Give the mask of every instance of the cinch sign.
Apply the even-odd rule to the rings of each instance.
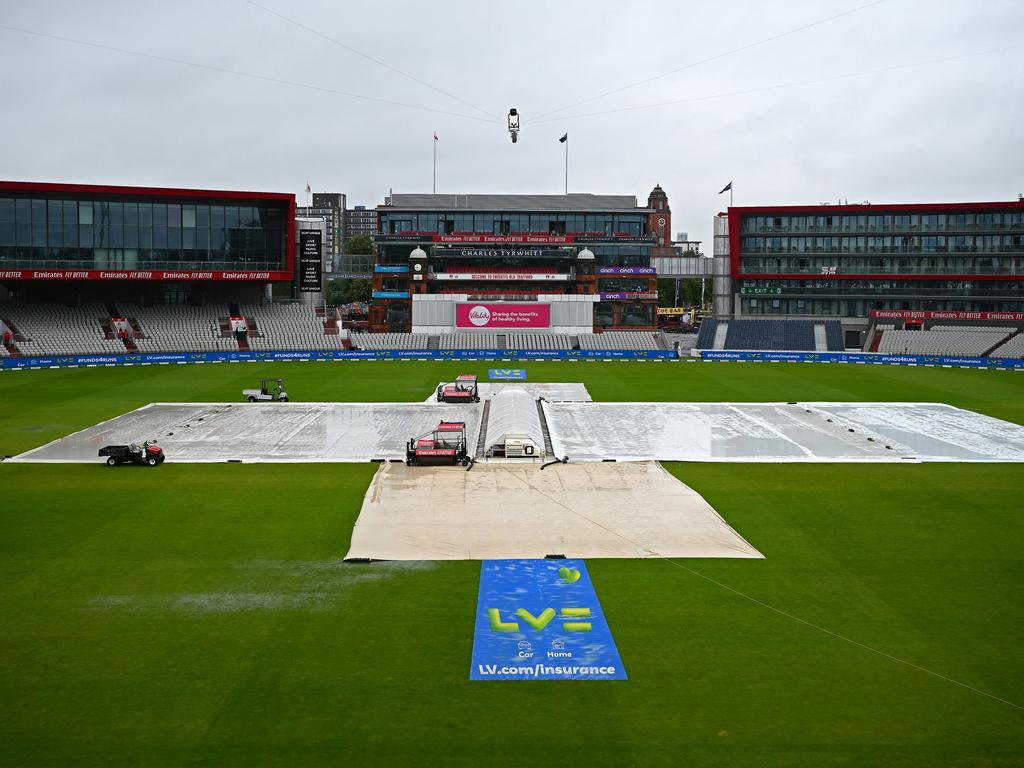
[[[550,305],[539,303],[465,303],[456,305],[456,327],[472,329],[509,328],[546,328],[550,326]]]

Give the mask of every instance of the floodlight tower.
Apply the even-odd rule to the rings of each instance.
[[[516,108],[511,108],[508,115],[508,127],[511,137],[512,143],[516,143],[518,138],[519,130],[519,116]]]

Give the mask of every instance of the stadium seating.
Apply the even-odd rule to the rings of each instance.
[[[318,350],[347,348],[348,334],[325,334],[325,320],[317,316],[315,307],[301,304],[276,304],[272,305],[241,305],[240,312],[255,329],[250,331],[247,341],[251,349],[259,350],[286,349]]]
[[[85,304],[75,307],[68,307],[58,304],[38,304],[18,307],[10,306],[0,307],[0,316],[11,323],[23,339],[15,342],[20,353],[27,356],[45,356],[79,354],[100,354],[123,353],[127,350],[123,342],[116,338],[105,338],[104,323],[110,322],[110,314],[102,304]]]
[[[998,333],[1004,335],[1016,332],[1016,327],[988,326],[955,326],[937,325],[929,328],[930,331],[937,331],[958,332],[967,331],[985,333]]]
[[[696,349],[703,350],[714,349],[714,342],[719,323],[718,319],[708,318],[704,318],[701,322],[695,346]]]
[[[322,317],[316,308],[301,304],[243,305],[233,311],[226,303],[204,306],[146,306],[124,303],[115,306],[91,304],[72,307],[56,304],[0,307],[0,319],[8,319],[16,332],[13,353],[28,356],[111,354],[128,352],[161,353],[255,350],[329,350],[351,348],[366,350],[425,350],[429,349],[504,350],[671,350],[672,346],[659,331],[608,331],[598,334],[468,332],[461,331],[447,334],[369,333],[339,329],[334,319]],[[115,336],[110,313],[126,318],[133,330],[128,346]],[[240,340],[231,330],[231,314],[240,314],[247,322],[247,332]],[[12,353],[0,346],[0,355],[8,356]],[[714,322],[708,321],[707,328],[714,328]]]
[[[439,340],[439,349],[500,349],[498,338],[498,334],[489,332],[469,333],[455,333],[440,335]]]
[[[214,305],[202,307],[182,306],[162,306],[146,307],[134,304],[121,304],[118,308],[126,317],[137,322],[141,335],[134,340],[139,352],[158,353],[212,351],[239,351],[238,341],[231,335],[223,336],[221,321],[226,320],[228,313],[226,305]]]
[[[814,322],[809,320],[782,320],[738,319],[729,321],[728,332],[724,349],[732,350],[815,351]]]
[[[571,336],[565,334],[509,333],[506,340],[506,348],[516,350],[573,350],[573,340]]]
[[[929,330],[887,330],[883,332],[878,348],[878,353],[889,354],[972,356],[983,356],[1015,332],[1016,328],[991,328],[940,326]]]
[[[1019,359],[1024,358],[1024,333],[1018,333],[1010,338],[990,353],[990,357],[998,357]]]
[[[351,333],[350,340],[353,348],[368,350],[424,350],[428,348],[429,335],[425,334],[399,333]]]
[[[841,320],[828,320],[824,322],[826,338],[827,351],[844,351],[845,344]]]
[[[660,332],[626,331],[607,331],[600,334],[582,334],[578,337],[580,349],[588,350],[658,350],[667,348]]]
[[[705,318],[701,323],[695,348],[704,350],[719,349],[746,351],[770,350],[781,351],[844,351],[842,323],[838,320],[802,320],[737,319],[728,321],[709,318]]]

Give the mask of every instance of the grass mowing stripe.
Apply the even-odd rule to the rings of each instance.
[[[656,559],[665,561],[736,595],[791,620],[798,622],[827,635],[854,645],[893,661],[907,666],[1019,710],[1024,710],[1022,706],[929,669],[823,627],[763,601],[686,566],[676,560],[641,546],[639,542],[601,523],[565,504],[536,486],[523,480],[524,485],[553,503],[599,528],[630,543],[639,550],[650,552]],[[506,472],[511,477],[522,480],[519,476]]]
[[[1019,710],[1024,710],[1022,706],[970,685],[949,677],[856,640],[828,629],[767,603],[686,566],[671,558],[659,558],[736,595],[789,619],[800,623],[827,635],[854,645],[890,660],[907,666]]]
[[[393,573],[386,564],[340,566],[373,465],[166,465],[158,469],[0,464],[0,766],[172,765],[279,766],[438,764],[473,767],[497,753],[508,762],[527,752],[537,765],[818,766],[883,764],[903,768],[1018,766],[1024,749],[1024,715],[1015,709],[869,653],[783,618],[708,581],[644,560],[595,560],[588,564],[631,679],[624,683],[471,683],[467,678],[480,564],[455,562]],[[821,627],[899,655],[1012,702],[1024,701],[1024,661],[1020,654],[1024,465],[729,465],[668,463],[665,468],[699,491],[767,560],[681,562],[692,569]],[[486,376],[489,363],[345,362],[101,368],[0,374],[0,454],[16,453],[152,401],[232,401],[261,377],[282,377],[298,401],[422,401],[438,382],[464,372]],[[1024,375],[1015,372],[800,364],[544,363],[522,365],[532,381],[584,381],[595,399],[652,401],[935,400],[1024,423]]]

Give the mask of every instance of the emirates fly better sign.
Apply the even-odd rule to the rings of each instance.
[[[546,328],[550,327],[550,305],[541,303],[462,303],[456,305],[456,328],[487,329],[498,328],[505,329]]]

